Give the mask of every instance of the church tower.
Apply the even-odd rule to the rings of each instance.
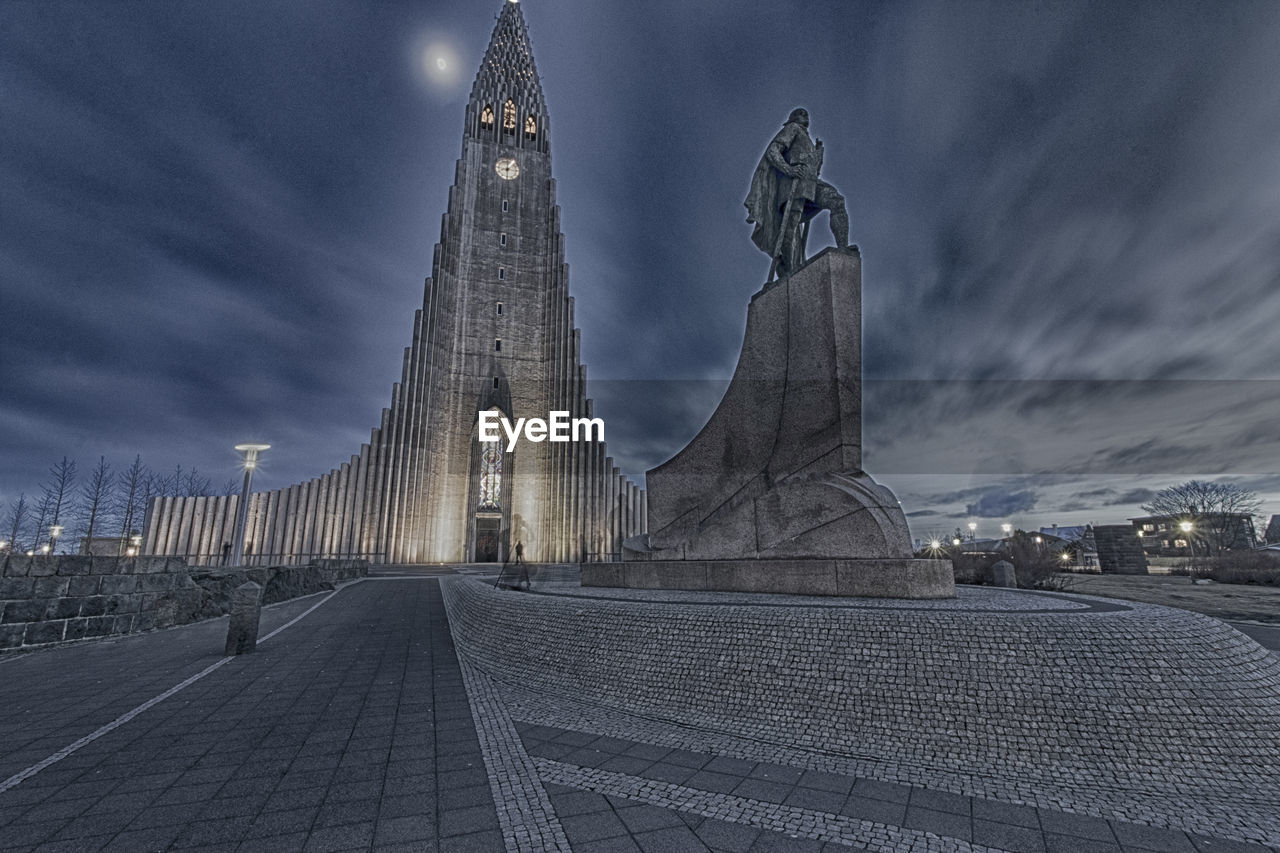
[[[602,441],[551,442],[483,443],[478,440],[478,413],[492,410],[511,421],[568,411],[570,419],[592,417],[580,355],[550,156],[550,122],[520,5],[509,0],[503,6],[472,88],[464,119],[462,147],[420,311],[415,312],[412,344],[406,348],[402,376],[369,441],[349,462],[310,482],[251,496],[245,552],[246,564],[297,562],[318,557],[362,557],[390,563],[482,562],[509,559],[516,542],[522,542],[527,561],[603,560],[620,549],[621,540],[644,530],[644,493],[614,467]],[[236,498],[158,498],[148,515],[146,553],[180,555],[194,562],[216,563],[235,514]]]

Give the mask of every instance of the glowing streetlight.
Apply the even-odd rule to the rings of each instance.
[[[5,550],[8,546],[9,543],[5,540],[0,540],[0,551]]]
[[[956,546],[962,545],[961,544],[961,539],[959,538],[954,538],[952,544]]]
[[[55,524],[50,527],[50,539],[49,544],[43,553],[52,553],[56,547],[56,542],[58,538],[60,538],[64,531],[64,526]]]
[[[257,465],[258,453],[269,449],[271,445],[248,443],[237,445],[235,449],[244,454],[243,465],[245,473],[239,502],[237,508],[237,517],[235,525],[235,537],[229,564],[233,566],[241,565],[242,559],[249,498],[253,473]]]
[[[1195,557],[1194,539],[1192,535],[1194,528],[1192,521],[1184,520],[1178,525],[1184,534],[1190,551],[1191,557]]]
[[[1001,529],[1005,536],[1007,537],[1011,534],[1012,530],[1012,525],[1008,523],[1003,523],[1005,524],[1001,524]]]
[[[967,524],[970,535],[970,539],[972,540],[976,538],[976,533],[977,525],[974,521]]]

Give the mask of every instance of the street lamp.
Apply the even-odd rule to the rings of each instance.
[[[976,534],[977,524],[974,522],[969,522],[967,526],[970,533],[970,537],[971,541],[976,539]]]
[[[245,473],[239,502],[237,508],[237,517],[235,527],[235,537],[230,560],[230,566],[241,566],[247,518],[247,511],[253,473],[256,468],[258,453],[269,449],[271,445],[247,443],[238,445],[234,449],[244,454],[243,465]]]
[[[142,535],[134,533],[129,537],[130,547],[126,549],[126,556],[133,557],[137,556],[140,552],[140,548],[142,543]]]
[[[1001,529],[1005,536],[1007,537],[1011,534],[1012,530],[1012,525],[1008,523],[1001,524]]]
[[[56,548],[56,541],[64,532],[64,526],[55,524],[50,527],[50,539],[47,551],[46,553],[53,553]]]
[[[1192,535],[1194,528],[1193,522],[1183,520],[1179,526],[1185,536],[1190,552],[1191,557],[1194,559],[1196,555],[1195,554],[1194,539]]]

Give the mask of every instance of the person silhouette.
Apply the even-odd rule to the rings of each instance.
[[[523,558],[524,550],[522,541],[518,540],[514,547],[515,563],[521,566],[521,570],[517,585],[523,584],[525,589],[529,589],[531,585],[527,562],[526,564]]]

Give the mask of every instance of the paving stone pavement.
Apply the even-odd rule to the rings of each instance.
[[[303,616],[247,657],[221,658],[226,620],[0,659],[0,850],[5,851],[423,851],[719,851],[948,850],[1263,851],[1275,848],[885,781],[863,775],[800,767],[789,752],[647,720],[625,720],[586,708],[572,696],[534,695],[494,681],[455,650],[436,570],[387,570],[327,597],[315,596],[264,609],[262,635]],[[197,675],[188,685],[6,790],[5,781]]]

